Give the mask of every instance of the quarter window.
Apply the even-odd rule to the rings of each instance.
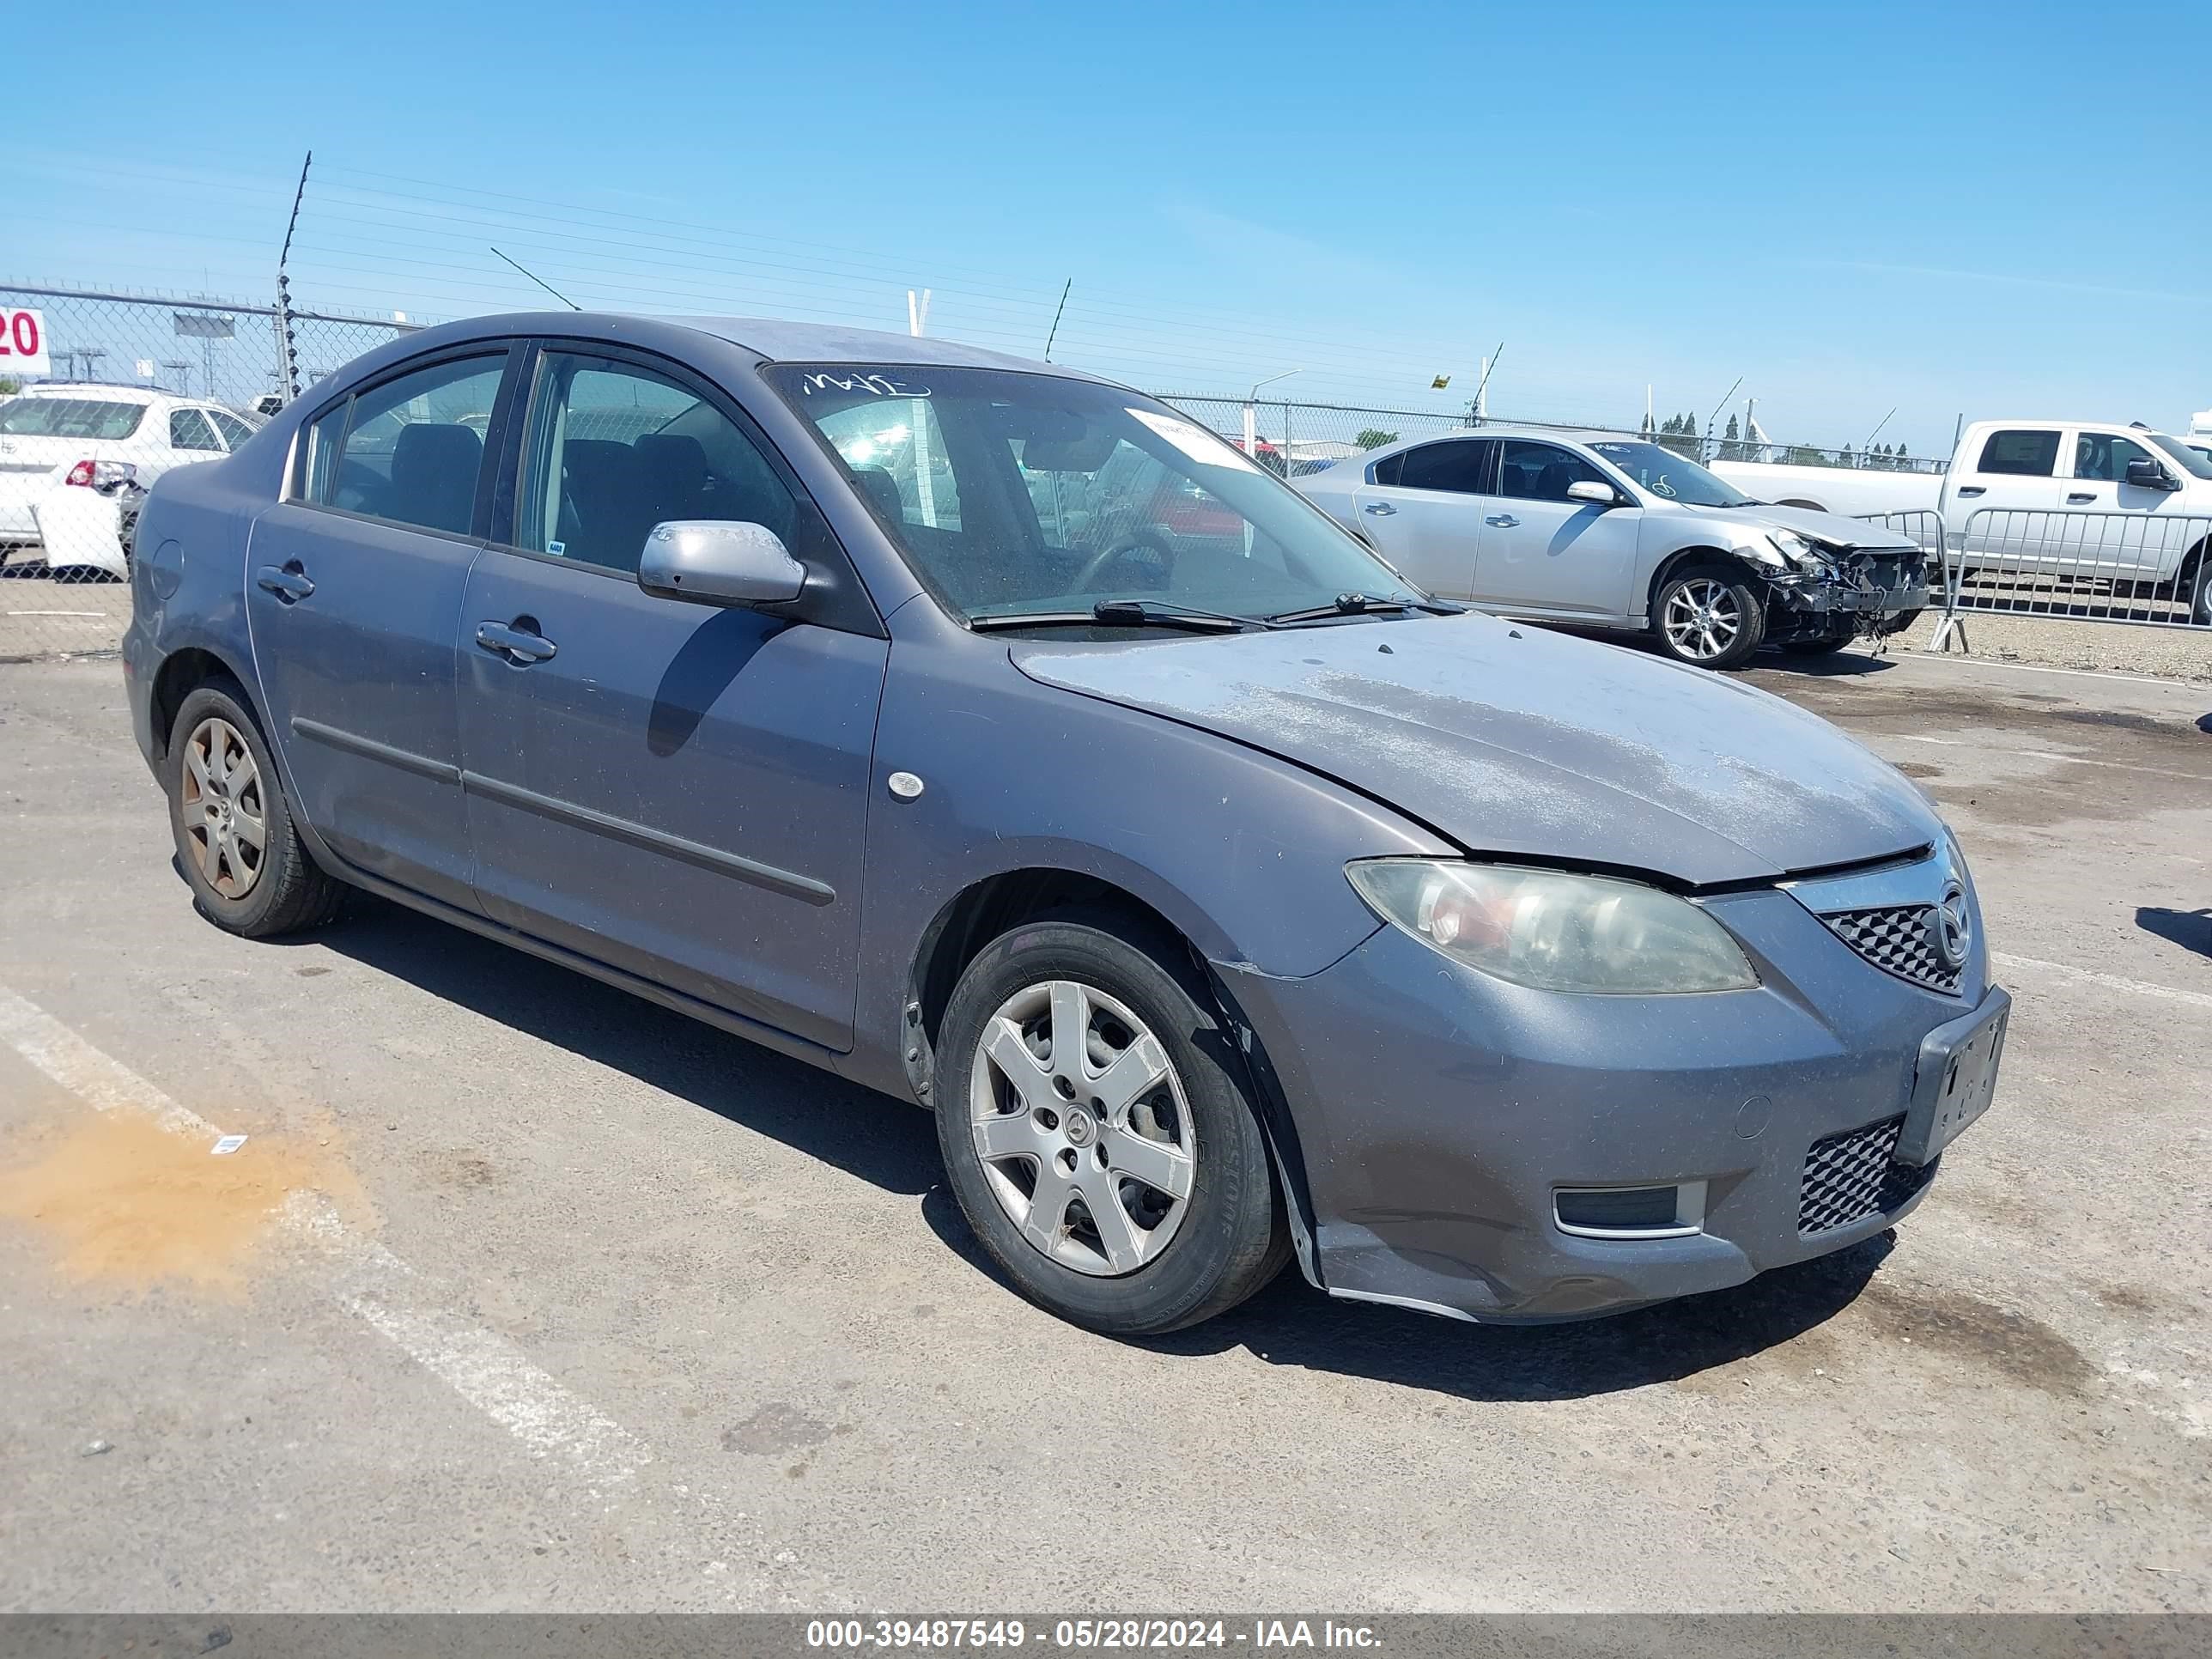
[[[2059,445],[2059,434],[2057,431],[2021,429],[1993,432],[1984,444],[1978,470],[1984,474],[2039,477],[2053,477]]]
[[[1395,482],[1403,487],[1466,494],[1486,494],[1488,464],[1494,444],[1483,440],[1453,440],[1420,446],[1402,453]]]
[[[749,435],[698,392],[673,379],[624,361],[551,350],[541,357],[531,418],[530,457],[515,531],[517,546],[621,572],[635,572],[651,530],[662,521],[708,520],[757,523],[793,544],[799,516],[797,499]]]
[[[1594,464],[1568,450],[1547,443],[1508,440],[1502,443],[1500,495],[1518,499],[1564,502],[1570,500],[1568,487],[1578,482],[1598,482],[1612,487],[1611,482]]]
[[[2075,479],[2118,482],[2125,479],[2127,465],[2134,460],[2152,459],[2148,451],[2129,439],[2114,434],[2085,432],[2078,434],[2073,474]]]
[[[220,452],[222,447],[204,416],[197,409],[185,408],[172,410],[167,420],[171,448],[183,451]]]
[[[507,357],[504,352],[441,362],[374,386],[319,418],[309,431],[307,499],[345,510],[455,535],[471,533],[489,423]]]

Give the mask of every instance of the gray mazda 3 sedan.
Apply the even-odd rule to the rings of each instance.
[[[168,795],[179,863],[209,919],[252,938],[325,924],[358,887],[545,957],[935,1113],[950,1184],[977,1237],[1016,1287],[1068,1320],[1116,1334],[1169,1331],[1233,1306],[1290,1259],[1328,1293],[1484,1321],[1573,1318],[1732,1285],[1883,1230],[1923,1196],[1947,1145],[1990,1100],[2009,1001],[1990,981],[1973,886],[1954,840],[1911,784],[1826,723],[1760,692],[1644,655],[1508,625],[1432,600],[1295,492],[1168,406],[1084,374],[933,341],[783,323],[550,313],[493,317],[415,333],[326,378],[227,459],[164,476],[143,508],[124,664],[137,741]]]

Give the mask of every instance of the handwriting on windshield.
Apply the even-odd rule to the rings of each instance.
[[[929,387],[909,385],[896,378],[879,373],[852,373],[845,374],[816,373],[805,375],[801,383],[803,394],[811,395],[818,391],[835,390],[847,393],[861,392],[882,397],[927,398],[932,395]]]

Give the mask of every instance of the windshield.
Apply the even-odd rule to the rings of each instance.
[[[1729,507],[1749,504],[1752,499],[1696,463],[1651,442],[1605,440],[1592,441],[1587,446],[1647,491],[1668,500],[1696,506]]]
[[[20,397],[0,404],[0,434],[19,436],[44,436],[115,441],[131,437],[139,425],[146,405],[121,400],[48,397]]]
[[[859,491],[927,585],[966,617],[1090,611],[1103,602],[1133,601],[1255,619],[1328,606],[1346,592],[1407,605],[1424,597],[1344,530],[1236,449],[1164,405],[1123,390],[1056,376],[990,369],[895,366],[824,368],[782,364],[763,371],[784,398],[828,442]]]
[[[2161,434],[2148,434],[2148,439],[2191,475],[2201,479],[2212,480],[2212,458],[2209,458],[2203,450],[2193,448],[2180,441]]]

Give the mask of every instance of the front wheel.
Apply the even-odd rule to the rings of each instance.
[[[1000,1267],[1025,1296],[1068,1322],[1110,1335],[1149,1335],[1191,1326],[1232,1307],[1268,1283],[1288,1258],[1288,1241],[1262,1131],[1247,1094],[1233,1046],[1192,972],[1169,948],[1139,949],[1142,933],[1106,919],[1025,923],[988,945],[963,974],[941,1023],[938,1128],[951,1186],[972,1230]]]
[[[1743,572],[1717,564],[1692,565],[1669,576],[1655,596],[1653,632],[1661,652],[1678,661],[1710,669],[1732,669],[1749,661],[1764,638],[1765,622],[1764,604],[1755,585]]]

